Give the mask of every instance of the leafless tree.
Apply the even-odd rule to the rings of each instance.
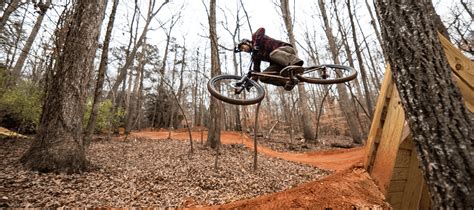
[[[315,137],[314,131],[312,125],[311,115],[308,106],[308,99],[306,91],[304,85],[298,85],[298,89],[299,99],[298,101],[300,110],[300,117],[303,124],[303,128],[304,138],[309,141],[313,141]],[[294,36],[293,29],[293,24],[289,6],[288,0],[280,0],[280,8],[282,13],[282,17],[287,30],[287,34],[289,38],[290,42],[293,46],[296,46],[296,40]]]
[[[216,29],[216,0],[210,0],[208,15],[209,25],[209,37],[211,45],[211,77],[217,76],[221,73],[220,66],[219,56],[218,51],[218,39]],[[210,111],[210,119],[209,126],[207,143],[210,147],[215,149],[219,147],[220,143],[221,119],[221,111],[220,102],[216,99],[212,97],[211,100],[209,109]]]
[[[350,104],[349,99],[346,88],[344,84],[338,84],[337,86],[338,94],[340,99],[340,103],[341,109],[347,113],[346,118],[352,138],[353,138],[354,143],[362,143],[362,139],[357,125],[354,107]],[[336,44],[335,36],[332,33],[332,27],[330,26],[326,11],[325,5],[323,0],[318,0],[319,7],[323,18],[324,26],[325,33],[328,40],[332,58],[335,64],[341,64],[338,54],[339,50]]]
[[[39,14],[27,40],[23,48],[15,65],[12,70],[12,74],[10,78],[10,82],[9,86],[14,86],[19,77],[20,77],[23,66],[27,57],[30,52],[30,50],[35,39],[42,24],[45,14],[51,3],[51,0],[48,0],[44,3],[40,2],[41,8],[39,11]]]
[[[49,90],[46,95],[40,125],[35,140],[31,146],[21,159],[22,163],[28,168],[44,172],[54,171],[77,172],[84,171],[88,163],[86,158],[85,147],[83,139],[83,117],[87,91],[87,87],[90,77],[90,71],[84,68],[91,67],[97,47],[97,41],[99,34],[100,28],[105,12],[105,0],[84,0],[75,2],[73,13],[71,19],[72,20],[58,61],[51,79],[51,85],[48,85]]]
[[[85,133],[86,141],[86,146],[88,146],[90,142],[90,136],[93,132],[95,128],[98,113],[99,105],[101,101],[101,93],[103,89],[103,86],[105,78],[105,73],[107,69],[108,61],[109,56],[108,55],[111,37],[117,9],[120,0],[114,0],[113,3],[111,14],[110,14],[105,36],[102,47],[102,51],[101,58],[97,75],[97,79],[95,87],[91,112],[87,125]]]

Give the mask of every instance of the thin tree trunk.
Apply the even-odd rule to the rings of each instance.
[[[355,68],[354,60],[352,57],[352,52],[348,41],[349,39],[345,29],[339,17],[338,12],[337,5],[335,0],[332,0],[334,9],[334,13],[336,17],[336,20],[338,24],[339,31],[341,34],[342,44],[343,44],[347,59],[348,59],[349,65],[350,66],[354,68]],[[357,96],[360,97],[362,96],[362,92],[359,81],[358,79],[353,80],[353,81],[356,85]]]
[[[114,0],[112,9],[106,31],[105,37],[102,48],[101,60],[99,66],[97,77],[97,81],[95,86],[93,102],[90,116],[87,125],[85,133],[85,141],[86,139],[85,145],[88,146],[90,142],[90,136],[94,133],[99,107],[100,102],[101,104],[101,93],[103,89],[103,85],[105,80],[105,73],[107,68],[108,60],[108,54],[110,43],[110,39],[112,34],[113,26],[115,20],[115,16],[119,2],[119,0]]]
[[[370,89],[368,83],[368,78],[366,72],[365,66],[363,62],[363,61],[359,44],[357,40],[356,28],[354,23],[353,16],[351,9],[350,0],[346,0],[346,3],[348,11],[350,21],[352,30],[353,40],[356,51],[357,59],[358,59],[359,69],[361,73],[365,96],[367,109],[369,116],[371,120],[373,116],[373,106],[371,98]]]
[[[376,26],[377,21],[374,16],[372,12],[372,7],[371,9],[370,5],[367,0],[365,0],[366,8],[367,6],[367,11],[368,11],[371,18],[371,19],[370,23],[376,35],[378,41],[381,47],[383,45],[383,41],[381,37],[380,32],[377,27],[377,24]],[[385,58],[384,56],[385,60],[388,60]]]
[[[216,27],[216,0],[210,0],[210,10],[208,15],[209,21],[209,30],[211,46],[211,77],[217,76],[221,73],[220,66],[218,50],[218,43]],[[210,108],[209,106],[210,114],[210,118],[208,136],[207,143],[210,147],[214,149],[218,148],[220,144],[221,118],[221,113],[220,102],[215,98],[211,96]]]
[[[17,32],[15,41],[12,54],[11,53],[11,58],[8,62],[8,58],[9,56],[7,54],[7,63],[8,69],[11,69],[15,60],[16,53],[18,49],[21,38],[21,35],[23,30],[25,19],[27,14],[27,10],[25,7],[24,13],[22,17],[21,23],[20,23],[18,28],[16,28]],[[9,52],[11,52],[10,50]],[[19,78],[19,75],[18,76]]]
[[[30,51],[32,45],[35,39],[42,24],[44,17],[46,13],[46,9],[44,12],[40,11],[34,26],[26,42],[14,67],[13,66],[11,81],[11,86],[14,86],[19,78],[25,61]],[[50,4],[51,4],[51,0],[47,0],[44,7],[49,8]]]
[[[28,168],[42,172],[58,171],[73,172],[80,172],[85,170],[88,162],[86,156],[83,138],[83,116],[87,92],[87,87],[90,77],[89,70],[83,70],[92,64],[97,47],[97,41],[99,34],[100,28],[105,12],[105,0],[82,0],[75,3],[71,22],[61,54],[58,61],[45,98],[42,117],[38,131],[35,140],[31,146],[21,159],[21,162]]]
[[[125,121],[126,126],[125,127],[125,134],[130,134],[130,133],[133,128],[133,124],[134,120],[137,116],[136,117],[139,96],[141,93],[139,92],[140,86],[141,81],[143,76],[144,67],[146,64],[145,54],[147,49],[146,40],[145,40],[142,45],[142,52],[140,55],[139,59],[139,63],[136,69],[137,70],[137,74],[135,78],[133,89],[130,95],[131,100],[130,101],[130,105],[128,109]]]
[[[423,174],[427,183],[434,209],[472,209],[474,201],[473,188],[474,167],[473,154],[473,144],[474,138],[472,120],[472,114],[466,109],[461,93],[454,83],[450,66],[439,40],[437,29],[429,9],[430,0],[396,2],[385,0],[376,0],[382,35],[384,39],[384,51],[387,55],[394,80],[402,102],[417,152]]]
[[[346,118],[353,141],[358,144],[362,143],[361,135],[358,128],[356,119],[355,115],[356,113],[353,106],[350,105],[349,101],[350,101],[344,84],[337,84],[337,88],[340,100],[340,105],[341,109],[347,111],[347,116]],[[336,41],[334,36],[332,33],[332,29],[329,23],[326,12],[325,6],[323,0],[318,0],[319,6],[322,14],[325,27],[325,32],[328,39],[329,45],[331,52],[332,58],[335,64],[341,64],[338,56],[338,49],[336,45]]]
[[[152,19],[156,16],[163,6],[169,2],[169,0],[165,0],[156,11],[154,7],[156,2],[155,0],[149,0],[149,8],[146,18],[147,16],[146,21],[141,34],[139,38],[129,54],[126,58],[125,64],[120,68],[119,73],[115,82],[108,94],[106,98],[110,98],[112,97],[112,93],[115,93],[122,82],[126,77],[127,73],[127,70],[131,65],[136,55],[137,49],[138,51],[139,46],[141,46],[147,31],[148,31],[150,23],[151,23]]]
[[[21,4],[21,0],[12,0],[8,5],[3,14],[0,18],[0,32],[3,32],[3,30],[11,14],[19,8],[22,3]]]
[[[307,94],[304,85],[298,85],[299,102],[298,100],[300,110],[301,110],[300,114],[300,118],[303,124],[303,130],[304,138],[309,141],[313,141],[315,137],[314,131],[312,127],[312,123],[311,116],[310,112],[308,108],[308,103]],[[289,4],[288,0],[280,0],[281,3],[280,7],[282,12],[282,16],[287,30],[287,34],[289,38],[290,42],[293,46],[296,46],[296,40],[293,33],[293,25],[289,8]],[[295,50],[296,52],[296,47]]]

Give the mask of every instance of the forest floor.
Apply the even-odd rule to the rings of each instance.
[[[134,133],[126,138],[122,136],[107,140],[101,137],[94,140],[87,154],[93,166],[85,173],[72,175],[60,174],[42,174],[24,169],[18,160],[31,143],[32,139],[0,139],[0,203],[0,207],[187,207],[228,208],[299,208],[322,207],[342,208],[359,207],[388,207],[383,196],[366,172],[359,167],[364,153],[363,148],[342,149],[300,153],[284,151],[276,151],[269,148],[279,141],[264,141],[259,139],[257,172],[253,170],[253,138],[234,132],[223,132],[221,138],[223,144],[220,148],[217,171],[215,165],[215,151],[201,145],[200,140],[201,132],[193,132],[193,155],[189,154],[190,145],[188,132],[172,132],[169,140],[169,132],[157,132],[144,131]],[[308,146],[289,147],[289,151]]]

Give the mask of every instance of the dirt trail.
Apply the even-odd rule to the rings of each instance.
[[[364,153],[364,148],[362,147],[357,148],[328,151],[305,153],[291,153],[274,151],[269,148],[261,146],[258,146],[257,150],[259,153],[273,157],[281,158],[290,161],[304,163],[329,170],[340,171],[350,168],[354,166],[358,166],[362,164],[362,160]],[[253,150],[253,139],[247,136],[237,132],[221,132],[221,142],[224,144],[239,144],[243,143],[247,147]],[[164,139],[169,137],[169,133],[165,131],[157,132],[143,131],[141,132],[133,133],[133,136],[150,138],[155,139]],[[190,135],[186,132],[171,132],[171,138],[174,139],[188,140]],[[200,142],[201,132],[192,132],[193,139]],[[204,141],[208,138],[205,132],[203,136]]]
[[[303,153],[291,153],[274,151],[266,147],[258,146],[257,151],[262,154],[295,162],[303,163],[330,170],[334,170],[335,173],[321,180],[308,183],[285,191],[267,195],[247,200],[243,200],[212,208],[256,208],[260,209],[315,208],[324,208],[328,207],[335,208],[370,207],[388,207],[388,204],[384,201],[384,197],[365,170],[357,167],[362,166],[362,160],[364,153],[364,147],[348,149]],[[253,139],[247,136],[237,132],[221,132],[221,142],[224,144],[243,144],[247,147],[253,150]],[[155,139],[166,139],[169,135],[168,131],[153,132],[149,131],[134,132],[131,136]],[[171,132],[171,139],[189,140],[189,136],[188,132]],[[199,142],[201,139],[201,132],[192,132],[193,140]],[[205,142],[207,138],[207,135],[204,131],[202,137]]]

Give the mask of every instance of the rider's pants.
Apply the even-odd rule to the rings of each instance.
[[[285,67],[289,65],[295,65],[302,66],[304,62],[296,56],[296,53],[293,47],[289,46],[283,46],[276,49],[270,53],[270,60],[271,58],[270,66],[264,70],[265,73],[269,73],[279,75],[280,71]],[[270,77],[260,77],[260,81],[278,86],[285,86],[285,81],[278,80]]]

